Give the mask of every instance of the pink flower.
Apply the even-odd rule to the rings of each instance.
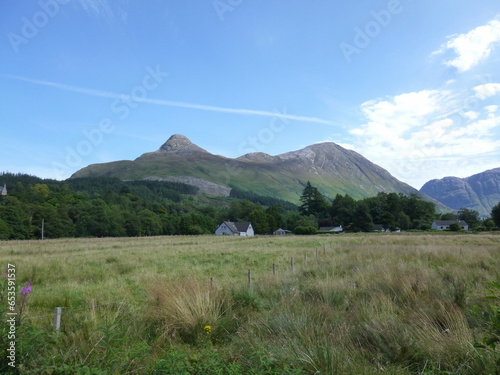
[[[26,295],[30,294],[32,290],[31,279],[31,277],[28,282],[22,287],[20,294],[22,295]]]

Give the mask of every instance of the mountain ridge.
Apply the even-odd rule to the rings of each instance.
[[[108,163],[90,165],[74,173],[71,178],[96,176],[103,175],[117,177],[123,180],[139,180],[147,178],[163,179],[181,178],[186,181],[190,178],[200,179],[222,186],[229,187],[233,186],[263,195],[276,197],[297,203],[304,186],[308,180],[326,196],[332,198],[337,194],[348,194],[357,199],[373,196],[380,192],[392,192],[408,194],[419,194],[418,190],[392,176],[389,172],[365,158],[361,154],[344,148],[332,142],[314,144],[298,150],[286,152],[275,156],[260,152],[245,154],[235,159],[213,154],[194,144],[185,136],[175,133],[156,151],[144,153],[132,161],[125,160]]]
[[[449,176],[439,179],[433,179],[424,184],[420,190],[420,192],[432,197],[451,208],[457,210],[464,208],[472,209],[477,211],[483,216],[489,216],[493,207],[500,201],[500,168],[494,168],[473,175],[465,178]]]

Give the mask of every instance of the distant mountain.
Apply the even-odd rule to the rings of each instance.
[[[273,156],[263,153],[250,153],[234,159],[212,154],[194,144],[186,136],[175,134],[156,151],[143,154],[133,161],[120,161],[91,165],[76,172],[72,177],[114,176],[124,180],[159,180],[176,181],[195,185],[208,194],[217,195],[228,195],[232,186],[262,195],[275,197],[297,203],[305,185],[309,181],[326,196],[332,198],[338,193],[348,194],[357,199],[373,196],[379,192],[418,193],[416,189],[398,180],[385,170],[371,162],[359,154],[331,142],[312,145],[299,150]]]
[[[419,191],[437,200],[447,206],[453,209],[458,210],[462,208],[468,208],[478,211],[482,216],[490,216],[492,207],[500,202],[500,168],[496,168],[466,178],[448,177],[432,180],[426,183]]]

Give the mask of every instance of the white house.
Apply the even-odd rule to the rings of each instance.
[[[454,223],[458,223],[460,225],[461,229],[467,231],[469,230],[468,225],[465,221],[461,220],[438,220],[440,221],[435,221],[433,222],[431,227],[432,229],[443,230],[448,230],[450,229],[450,225]]]
[[[235,222],[225,221],[219,225],[215,232],[216,235],[223,235],[244,236],[254,236],[254,230],[250,222]]]

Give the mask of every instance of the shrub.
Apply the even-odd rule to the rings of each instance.
[[[317,233],[317,229],[311,226],[297,226],[294,231],[295,234],[304,235],[310,235],[315,234]]]

